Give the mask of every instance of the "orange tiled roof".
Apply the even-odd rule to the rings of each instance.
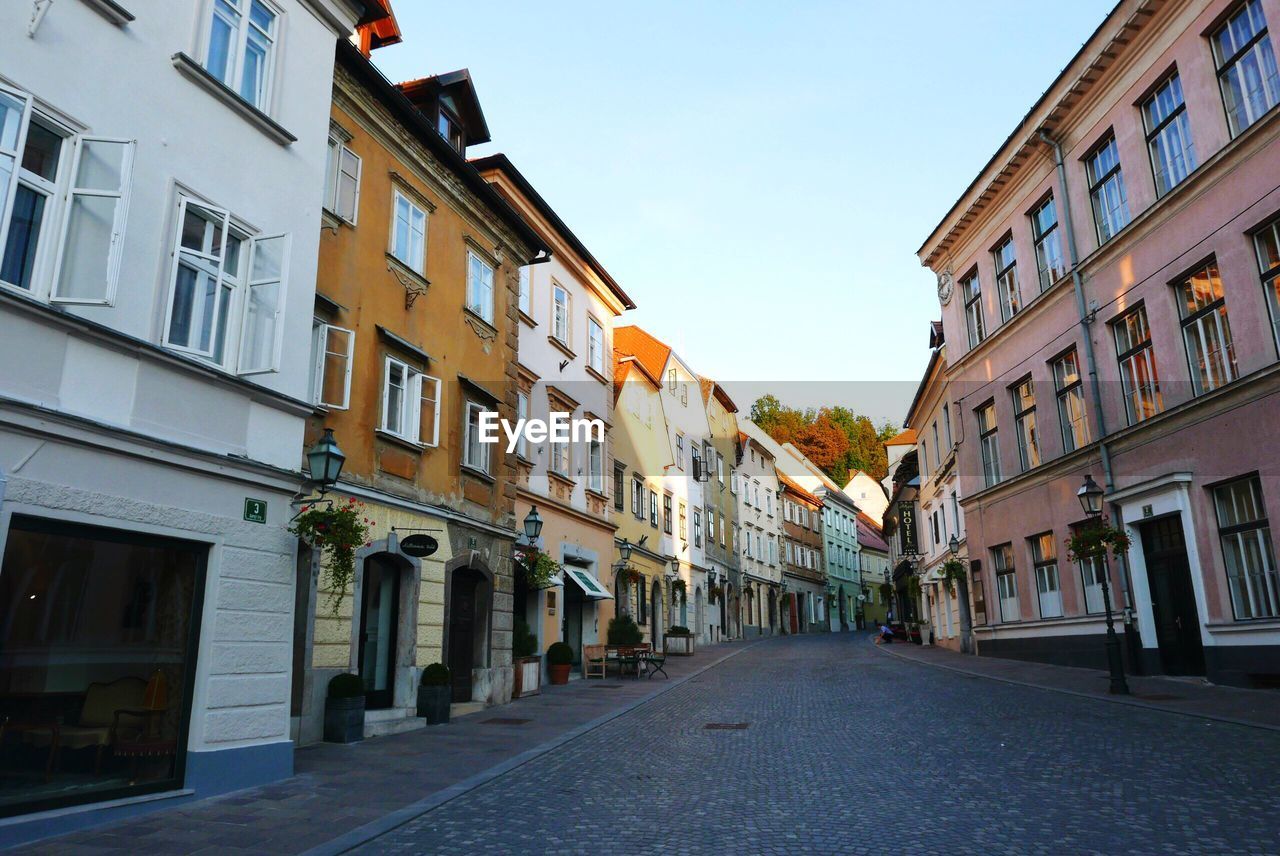
[[[917,433],[915,429],[908,428],[883,443],[886,446],[909,445],[915,445],[917,441]]]
[[[629,325],[615,328],[613,340],[615,353],[624,356],[633,356],[644,370],[654,378],[661,378],[672,349],[667,345],[637,326]]]
[[[799,495],[815,505],[819,506],[823,505],[822,501],[807,490],[781,472],[778,472],[777,475],[781,483],[789,490]]]

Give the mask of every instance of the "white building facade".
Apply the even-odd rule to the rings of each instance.
[[[0,815],[32,817],[3,827],[2,844],[132,813],[157,794],[197,798],[291,775],[290,672],[297,542],[286,529],[300,484],[304,418],[309,412],[309,348],[335,43],[374,7],[347,0],[195,0],[171,3],[79,1],[47,4],[5,3],[0,12],[0,360],[11,369],[0,375],[0,592],[6,612],[0,627],[0,691],[7,719],[28,724],[13,740],[19,763],[50,767],[43,783],[0,798]],[[63,815],[71,805],[109,801],[111,808]],[[114,710],[140,710],[109,729]],[[112,70],[87,86],[87,69]],[[140,756],[136,775],[118,775]]]
[[[782,517],[779,505],[779,488],[773,453],[763,444],[753,439],[744,426],[747,420],[740,418],[740,448],[738,465],[734,474],[739,526],[739,558],[745,587],[755,588],[754,609],[744,613],[743,636],[775,635],[782,632],[778,607],[782,580],[781,546],[782,542]],[[763,434],[753,423],[754,431]]]

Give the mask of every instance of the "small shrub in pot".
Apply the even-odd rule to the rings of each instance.
[[[423,670],[418,690],[417,707],[417,715],[426,719],[429,725],[448,723],[450,717],[451,687],[451,674],[449,669],[441,663],[432,663]]]
[[[573,649],[567,644],[563,642],[555,642],[547,649],[546,658],[550,680],[553,685],[562,685],[567,684],[574,657]]]
[[[333,677],[328,684],[325,704],[324,725],[324,738],[326,742],[349,743],[361,741],[364,735],[365,689],[363,680],[357,675],[349,673],[342,673]]]

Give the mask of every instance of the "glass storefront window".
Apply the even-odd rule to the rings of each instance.
[[[207,546],[103,528],[14,516],[8,531],[0,573],[0,816],[175,787],[181,780]]]

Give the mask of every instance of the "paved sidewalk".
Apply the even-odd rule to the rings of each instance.
[[[963,655],[940,647],[895,643],[875,647],[887,655],[981,677],[1141,707],[1280,731],[1280,692],[1227,687],[1210,684],[1199,678],[1186,678],[1126,676],[1131,696],[1114,696],[1109,694],[1109,674],[1104,671],[982,656]]]
[[[338,851],[362,839],[361,828],[377,829],[400,816],[410,816],[434,795],[445,800],[467,789],[487,773],[514,768],[542,751],[668,691],[698,672],[748,648],[755,640],[721,644],[699,650],[694,657],[668,657],[665,668],[671,679],[576,680],[563,687],[544,687],[542,694],[455,719],[444,725],[347,745],[321,744],[297,750],[294,777],[277,783],[186,804],[127,820],[41,841],[21,849],[20,853],[77,856],[135,853],[160,854],[221,853],[281,856],[317,849]]]

